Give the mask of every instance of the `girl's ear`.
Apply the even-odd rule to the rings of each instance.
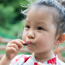
[[[61,36],[57,36],[56,40],[55,45],[58,45],[64,42],[65,40],[65,34],[64,32]]]

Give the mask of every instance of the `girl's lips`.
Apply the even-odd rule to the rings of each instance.
[[[30,44],[34,44],[30,41],[27,41],[27,42],[22,45],[28,46],[26,45]]]

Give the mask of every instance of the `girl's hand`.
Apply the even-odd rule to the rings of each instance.
[[[18,53],[23,46],[24,43],[25,42],[19,39],[15,39],[17,40],[13,40],[7,44],[6,51],[6,55],[5,53],[6,58],[10,60],[14,58]]]

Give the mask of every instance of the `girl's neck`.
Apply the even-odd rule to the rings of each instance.
[[[39,53],[35,53],[35,59],[39,62],[44,62],[51,59],[55,57],[54,53],[52,51],[50,52]]]

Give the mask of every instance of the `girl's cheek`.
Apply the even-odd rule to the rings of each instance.
[[[41,36],[42,37],[37,37],[38,39],[37,40],[41,42],[43,42],[44,38]]]
[[[38,43],[40,43],[42,45],[46,46],[46,41],[44,37],[39,37],[38,39]]]

